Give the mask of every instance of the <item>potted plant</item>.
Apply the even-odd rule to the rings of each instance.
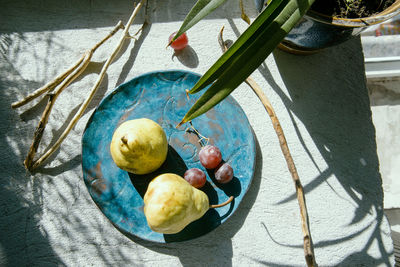
[[[389,1],[373,0],[369,1],[355,0],[344,0],[338,1],[332,0],[326,1],[316,1],[310,8],[306,14],[285,38],[278,47],[289,52],[302,54],[313,53],[325,48],[339,44],[353,37],[358,35],[367,28],[385,21],[400,13],[400,1]]]
[[[247,78],[268,56],[277,46],[292,51],[313,51],[342,42],[359,33],[367,26],[382,22],[394,16],[400,12],[400,0],[376,0],[380,2],[395,2],[380,13],[367,18],[340,18],[321,13],[320,9],[314,10],[319,2],[325,5],[328,1],[316,0],[255,0],[261,7],[264,2],[268,4],[246,30],[239,37],[225,53],[213,64],[188,93],[194,94],[207,87],[208,88],[183,118],[181,124],[185,123],[206,112],[225,98]],[[170,44],[199,21],[227,0],[198,0],[186,17],[175,37],[171,39]],[[374,1],[372,0],[343,0],[347,5]],[[317,36],[307,31],[311,22],[319,30]],[[299,40],[306,40],[303,44]],[[313,7],[314,1],[317,5]]]

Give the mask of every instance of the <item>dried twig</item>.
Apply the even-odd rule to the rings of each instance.
[[[241,11],[241,16],[242,20],[244,20],[249,26],[251,23],[250,19],[245,12],[244,7],[243,0],[239,0],[239,4]]]
[[[281,149],[292,177],[293,181],[295,185],[297,198],[299,204],[303,235],[304,248],[305,258],[307,266],[316,266],[313,245],[311,237],[311,233],[309,227],[309,221],[306,204],[304,191],[292,157],[282,128],[274,110],[270,102],[266,96],[263,92],[260,86],[249,76],[245,81],[252,89],[256,94],[264,106],[272,122],[275,131],[278,137]],[[227,49],[226,45],[223,39],[223,31],[224,27],[222,27],[219,36],[218,41],[224,53]]]
[[[57,150],[63,141],[81,117],[97,91],[98,88],[102,81],[109,66],[112,62],[120,50],[123,44],[124,40],[130,37],[128,32],[131,25],[134,19],[138,13],[143,4],[146,0],[141,0],[139,4],[135,8],[125,27],[123,34],[120,39],[119,42],[113,52],[107,60],[104,65],[95,84],[92,88],[88,96],[82,104],[77,112],[70,122],[67,127],[53,146],[36,161],[32,164],[32,169],[34,169],[40,165],[44,161],[53,153]]]
[[[60,74],[50,82],[39,88],[27,96],[23,99],[12,103],[11,107],[16,108],[20,107],[26,104],[32,100],[47,92],[51,92],[63,81],[77,68],[79,67],[84,60],[88,60],[86,55],[89,53],[93,54],[96,49],[100,46],[120,29],[124,27],[121,21],[115,26],[113,31],[108,34],[105,38],[98,43],[88,52],[84,53],[78,61],[68,69],[64,72]]]
[[[49,116],[57,98],[66,87],[83,72],[89,63],[92,53],[85,53],[83,63],[76,68],[68,78],[62,82],[62,83],[57,89],[54,93],[47,93],[48,97],[49,96],[47,104],[42,114],[42,116],[36,129],[34,135],[34,137],[27,156],[24,162],[25,167],[29,170],[31,170],[32,166],[33,159],[36,153],[42,137],[43,133],[48,121]]]
[[[266,96],[262,91],[258,84],[250,77],[246,79],[246,83],[250,86],[257,95],[260,100],[263,104],[265,108],[271,119],[273,126],[278,137],[281,149],[287,163],[288,168],[291,174],[293,181],[295,185],[297,198],[299,204],[303,235],[305,258],[308,266],[314,266],[316,265],[313,246],[310,229],[309,228],[309,222],[306,204],[304,191],[295,165],[285,138],[282,128],[271,104]]]
[[[43,94],[43,93],[50,92],[59,84],[69,75],[71,74],[73,70],[77,68],[82,62],[87,54],[83,54],[81,58],[73,65],[67,70],[59,75],[52,81],[51,81],[45,85],[28,95],[23,99],[16,102],[12,103],[11,107],[13,108],[17,108],[22,106],[26,104],[35,98],[36,98]]]
[[[46,107],[42,114],[41,118],[34,134],[34,137],[27,156],[24,162],[25,167],[29,170],[33,170],[33,160],[36,153],[42,137],[45,128],[53,106],[57,98],[68,85],[78,77],[86,68],[89,64],[93,54],[97,49],[100,46],[107,40],[115,34],[119,29],[123,28],[122,22],[120,21],[109,34],[88,51],[84,53],[83,57],[79,60],[80,64],[75,64],[71,72],[60,81],[58,77],[53,81],[49,87],[45,88],[45,86],[43,87],[43,91],[51,91],[47,93],[49,97]],[[52,87],[56,82],[61,83],[54,92],[55,93],[50,93],[56,85],[52,89]],[[26,103],[34,98],[27,98],[17,103]],[[41,89],[34,91],[37,92]],[[33,96],[34,94],[29,95]]]

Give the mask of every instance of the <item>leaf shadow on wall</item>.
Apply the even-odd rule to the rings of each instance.
[[[341,198],[349,199],[356,204],[352,220],[349,226],[371,222],[363,227],[358,227],[356,231],[350,233],[346,236],[331,240],[326,240],[314,238],[314,246],[316,250],[350,241],[363,235],[370,235],[365,244],[361,244],[358,252],[349,255],[338,264],[347,266],[365,263],[376,265],[381,264],[390,265],[389,259],[392,252],[384,245],[381,229],[387,223],[383,213],[383,193],[381,189],[381,177],[379,171],[379,163],[376,151],[375,130],[371,122],[371,114],[366,86],[359,86],[359,81],[364,79],[364,69],[360,44],[356,44],[349,50],[344,44],[309,56],[292,55],[277,49],[273,55],[281,76],[289,95],[282,91],[265,64],[258,69],[276,94],[280,97],[288,112],[300,142],[313,163],[314,167],[320,174],[308,183],[303,185],[306,195],[320,186],[327,184]],[[306,142],[297,124],[296,119],[302,122],[328,167],[324,170],[320,168],[310,152]],[[345,192],[337,193],[328,180],[333,175],[343,187]],[[381,256],[376,259],[369,254],[372,246],[376,246]],[[283,204],[296,199],[296,193],[283,199],[279,203]],[[357,71],[347,69],[347,60],[354,61]],[[314,218],[312,205],[308,205],[308,209],[312,228]],[[365,90],[365,94],[354,91],[355,90]],[[371,191],[370,187],[379,188]],[[356,39],[349,42],[360,42]],[[266,224],[266,228],[274,226]]]

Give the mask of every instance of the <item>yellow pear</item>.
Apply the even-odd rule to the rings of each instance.
[[[147,174],[152,172],[159,168],[166,159],[168,150],[168,144],[165,132],[159,124],[147,118],[141,118],[127,121],[121,124],[115,131],[113,135],[110,147],[111,156],[116,165],[120,168],[134,174]]]
[[[178,233],[190,223],[202,217],[210,207],[208,197],[203,191],[199,190],[192,186],[184,179],[178,175],[170,173],[166,173],[158,176],[150,182],[144,197],[144,212],[149,226],[153,231],[161,233],[170,234]]]

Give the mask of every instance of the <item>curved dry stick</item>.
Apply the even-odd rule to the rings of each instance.
[[[287,163],[288,168],[291,174],[295,186],[297,198],[299,204],[303,236],[305,258],[308,266],[316,266],[313,245],[310,232],[309,225],[309,221],[304,191],[295,165],[288,146],[283,130],[271,104],[266,96],[256,82],[250,77],[246,78],[246,83],[251,87],[258,97],[264,106],[271,119],[273,126],[278,137],[281,149]]]
[[[121,37],[119,42],[113,52],[107,60],[104,65],[95,84],[92,88],[89,95],[85,100],[80,107],[78,111],[70,122],[67,127],[53,146],[36,161],[33,164],[32,169],[34,169],[40,165],[44,161],[52,154],[56,151],[72,129],[76,124],[81,117],[97,91],[98,88],[102,81],[109,66],[120,50],[123,44],[124,40],[130,37],[128,32],[131,25],[133,21],[143,4],[147,0],[141,0],[141,2],[137,5],[132,14],[127,24]]]
[[[36,153],[41,140],[53,106],[57,98],[68,85],[76,79],[86,68],[89,64],[93,54],[100,45],[101,45],[112,36],[120,29],[123,28],[122,22],[120,21],[109,34],[98,43],[92,48],[88,51],[84,53],[82,60],[80,65],[76,66],[69,76],[65,77],[60,86],[56,89],[54,93],[47,93],[49,97],[46,107],[42,114],[42,116],[37,127],[35,131],[33,140],[26,158],[24,161],[24,166],[29,170],[33,170],[33,160]]]
[[[239,0],[239,6],[241,10],[241,16],[242,20],[246,22],[249,26],[251,23],[250,19],[245,12],[243,1],[244,0]]]
[[[266,96],[263,92],[260,86],[249,76],[245,81],[252,89],[260,100],[264,106],[272,122],[275,131],[278,137],[280,146],[295,185],[297,198],[299,204],[301,221],[302,228],[303,234],[303,244],[306,262],[308,266],[317,266],[315,259],[313,246],[310,229],[309,228],[309,221],[304,192],[299,176],[292,157],[282,128],[274,110],[270,102]],[[224,27],[222,27],[219,36],[218,40],[221,47],[224,52],[228,49],[227,48],[223,39],[223,31]]]
[[[32,100],[47,92],[50,92],[59,84],[69,75],[71,74],[74,69],[75,69],[81,64],[85,57],[84,53],[81,58],[72,66],[67,70],[59,75],[52,81],[39,88],[30,94],[28,95],[23,99],[12,103],[11,107],[13,108],[17,108],[22,106],[26,104]]]
[[[33,165],[32,161],[36,153],[41,140],[51,112],[53,106],[57,98],[65,88],[83,72],[86,68],[90,62],[93,53],[86,53],[82,64],[72,72],[72,74],[65,80],[63,82],[60,86],[55,92],[50,94],[48,92],[49,98],[47,104],[42,114],[42,116],[36,129],[34,134],[34,138],[27,156],[24,162],[24,166],[29,170],[31,170]]]
[[[24,99],[12,103],[11,107],[13,108],[17,108],[22,106],[46,92],[50,92],[67,77],[80,65],[85,58],[87,54],[88,53],[84,53],[78,61],[68,69],[64,72],[59,75],[51,81],[33,92],[25,97]],[[115,32],[124,27],[121,21],[120,21],[111,33],[106,37],[94,46],[91,50],[93,52],[115,33]]]

